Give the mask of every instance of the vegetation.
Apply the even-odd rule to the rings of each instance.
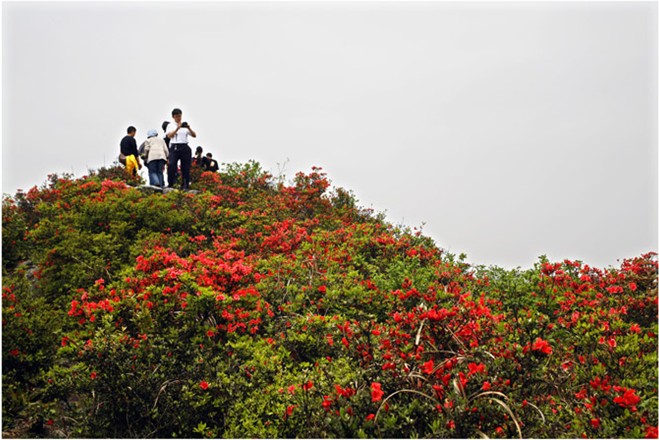
[[[657,260],[655,252],[623,261],[619,268],[597,269],[577,261],[550,262],[543,257],[529,270],[474,267],[442,250],[420,232],[390,225],[381,216],[360,208],[350,190],[333,189],[323,171],[315,167],[310,174],[298,173],[290,183],[275,179],[254,162],[226,165],[221,173],[194,174],[195,193],[148,194],[126,184],[123,169],[114,167],[93,171],[86,177],[51,176],[43,186],[3,198],[2,389],[3,434],[46,437],[287,437],[612,438],[657,438],[657,316]]]

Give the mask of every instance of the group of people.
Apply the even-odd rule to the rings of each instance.
[[[187,122],[182,122],[182,111],[176,107],[172,112],[173,122],[169,121],[163,122],[164,138],[159,138],[156,130],[152,129],[148,131],[146,140],[138,148],[135,138],[137,130],[132,126],[128,127],[127,134],[120,142],[120,162],[125,165],[128,173],[135,176],[141,167],[140,158],[147,164],[150,185],[163,188],[165,186],[164,175],[165,166],[167,166],[167,176],[168,186],[172,189],[178,178],[179,161],[180,163],[180,174],[182,178],[182,189],[187,190],[190,186],[190,172],[192,164],[201,167],[206,171],[218,171],[219,167],[216,161],[212,158],[212,154],[208,153],[204,157],[202,147],[198,145],[194,159],[188,142],[189,137],[196,138],[196,133]]]
[[[219,170],[218,163],[212,157],[212,153],[208,152],[204,157],[203,154],[203,149],[201,146],[197,146],[195,153],[195,156],[193,160],[193,164],[202,168],[206,171],[210,171],[215,172]]]

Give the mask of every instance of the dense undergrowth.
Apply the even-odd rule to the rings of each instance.
[[[458,437],[590,438],[657,437],[657,260],[654,252],[621,262],[620,268],[598,269],[576,261],[550,262],[542,257],[530,270],[474,267],[439,248],[420,232],[390,225],[380,216],[358,207],[351,191],[333,189],[321,169],[297,174],[290,184],[269,175],[256,162],[226,165],[221,173],[195,174],[194,186],[200,193],[146,194],[126,183],[122,168],[100,169],[85,177],[51,176],[44,186],[3,199],[2,392],[3,433],[53,437]]]

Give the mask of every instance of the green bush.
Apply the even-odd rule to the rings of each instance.
[[[330,181],[317,167],[310,174],[298,173],[289,184],[273,177],[254,162],[227,165],[217,174],[193,170],[193,187],[199,193],[146,194],[127,181],[123,168],[107,167],[82,178],[51,176],[45,185],[3,200],[3,433],[53,437],[195,437],[322,438],[425,437],[628,438],[657,436],[657,257],[653,252],[623,262],[619,268],[602,270],[575,261],[549,262],[544,256],[529,270],[506,270],[495,267],[473,267],[441,249],[420,232],[390,225],[380,216],[359,208],[353,193],[339,188],[329,192]]]

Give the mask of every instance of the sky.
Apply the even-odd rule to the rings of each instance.
[[[552,261],[568,259],[603,268],[658,248],[658,147],[657,2],[317,2],[2,2],[2,192],[9,195],[44,183],[49,173],[71,173],[78,177],[115,161],[128,125],[137,127],[137,142],[142,143],[149,129],[158,129],[177,106],[198,136],[190,146],[200,145],[222,163],[257,161],[274,175],[291,177],[319,165],[335,186],[352,190],[360,206],[382,212],[392,224],[418,227],[441,248],[456,255],[464,253],[469,264],[529,268],[544,254]]]

